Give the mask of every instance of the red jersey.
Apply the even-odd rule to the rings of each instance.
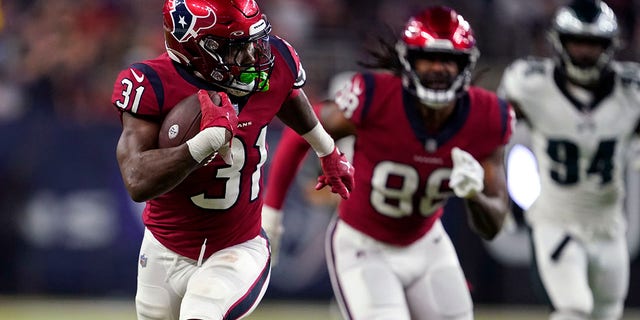
[[[274,69],[269,79],[269,89],[265,92],[257,92],[246,98],[229,97],[239,110],[238,128],[232,142],[233,165],[227,165],[217,156],[212,163],[193,172],[179,185],[172,190],[147,202],[143,212],[144,224],[164,246],[184,256],[197,260],[203,243],[206,239],[205,259],[218,250],[252,239],[260,233],[262,197],[262,168],[266,161],[267,154],[266,135],[267,126],[279,110],[285,100],[304,84],[304,76],[299,59],[293,48],[280,38],[271,37],[270,41],[275,59]],[[156,58],[133,64],[120,72],[114,86],[112,101],[119,110],[160,123],[164,117],[178,102],[202,89],[220,91],[218,87],[197,78],[180,65],[172,61],[166,53]]]
[[[339,209],[340,218],[356,229],[380,241],[397,245],[407,245],[422,237],[442,214],[444,201],[453,194],[447,183],[452,169],[451,149],[458,147],[468,152],[481,162],[498,148],[507,143],[512,131],[510,106],[494,94],[480,88],[472,87],[458,100],[452,115],[439,132],[427,132],[413,95],[404,89],[400,77],[384,73],[370,74],[357,74],[348,86],[338,93],[336,101],[346,117],[357,126],[357,136],[354,148],[355,187],[349,199],[341,202]]]

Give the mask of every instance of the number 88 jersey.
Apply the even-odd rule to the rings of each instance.
[[[482,161],[508,142],[512,129],[513,112],[505,101],[498,99],[496,95],[480,88],[472,87],[458,99],[452,115],[438,132],[427,132],[415,96],[405,90],[399,77],[388,73],[355,74],[350,83],[337,93],[335,100],[345,117],[356,126],[357,136],[354,144],[353,163],[355,170],[355,187],[349,199],[342,201],[339,208],[339,217],[354,228],[380,241],[397,245],[408,245],[425,235],[441,215],[444,201],[454,193],[448,186],[452,168],[451,151],[453,147],[458,147],[472,154],[478,161]]]
[[[624,158],[631,137],[636,129],[640,115],[640,95],[638,77],[638,65],[631,63],[612,63],[613,72],[607,75],[600,88],[594,91],[590,104],[580,98],[580,89],[570,87],[551,59],[530,59],[516,61],[505,71],[500,88],[501,93],[521,111],[531,128],[532,150],[537,160],[541,186],[541,193],[527,213],[527,219],[532,223],[545,221],[566,226],[584,235],[618,232],[623,225],[622,211],[624,194],[624,184],[623,175],[625,167]]]

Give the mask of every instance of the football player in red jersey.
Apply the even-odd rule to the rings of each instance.
[[[504,164],[504,148],[512,132],[514,115],[509,104],[492,93],[470,85],[471,74],[479,54],[472,30],[464,18],[448,7],[437,6],[421,11],[409,19],[397,44],[385,44],[386,51],[369,66],[387,71],[356,74],[336,96],[335,101],[326,103],[320,113],[324,127],[337,139],[347,135],[355,135],[353,158],[356,186],[348,200],[341,201],[337,215],[327,233],[326,256],[335,296],[345,319],[473,319],[472,299],[454,248],[440,221],[445,200],[452,195],[462,198],[466,206],[471,227],[484,239],[493,239],[499,231],[509,209]],[[278,174],[283,168],[295,168],[304,154],[305,141],[286,133],[280,143],[271,168],[263,214],[277,225],[282,217],[279,211],[292,175]]]
[[[138,319],[240,319],[252,312],[264,295],[270,277],[270,252],[266,235],[261,231],[262,167],[267,157],[266,134],[267,126],[276,115],[314,147],[325,168],[321,183],[347,199],[353,184],[353,168],[343,165],[344,157],[336,148],[334,142],[319,123],[301,87],[305,82],[305,74],[295,50],[281,38],[270,34],[271,27],[254,0],[166,0],[163,9],[164,30],[167,52],[154,59],[135,63],[119,72],[111,100],[121,113],[123,128],[117,147],[117,158],[125,185],[133,200],[146,202],[142,217],[146,228],[140,251],[136,305]],[[176,147],[158,149],[159,129],[165,115],[181,100],[198,92],[202,112],[201,131],[183,144]],[[214,104],[205,91],[219,91],[220,106]]]

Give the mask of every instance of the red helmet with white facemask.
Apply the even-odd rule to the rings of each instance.
[[[471,75],[479,55],[474,35],[469,23],[453,9],[443,6],[435,6],[422,11],[409,19],[404,28],[401,37],[396,46],[396,50],[403,67],[403,83],[406,88],[419,98],[421,102],[430,107],[437,109],[448,105],[462,93],[466,91],[471,81]],[[430,88],[415,71],[415,63],[416,59],[430,55],[437,54],[457,62],[459,69],[459,74],[452,79],[447,89],[436,89]]]
[[[273,68],[274,58],[270,51],[269,38],[271,26],[254,0],[166,0],[163,9],[163,18],[166,48],[171,59],[185,66],[199,77],[220,87],[232,95],[243,96],[256,91],[267,91],[269,77]]]

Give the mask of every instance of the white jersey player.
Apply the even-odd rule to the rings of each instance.
[[[640,66],[635,63],[612,61],[611,57],[618,44],[618,30],[615,14],[602,1],[576,1],[556,12],[549,37],[556,53],[556,59],[544,58],[540,59],[532,58],[515,61],[504,73],[499,92],[512,103],[519,115],[530,126],[532,147],[538,163],[542,193],[524,215],[531,228],[537,270],[553,308],[551,319],[621,319],[629,281],[629,259],[625,235],[626,226],[623,211],[625,154],[632,136],[637,133],[640,114]]]

